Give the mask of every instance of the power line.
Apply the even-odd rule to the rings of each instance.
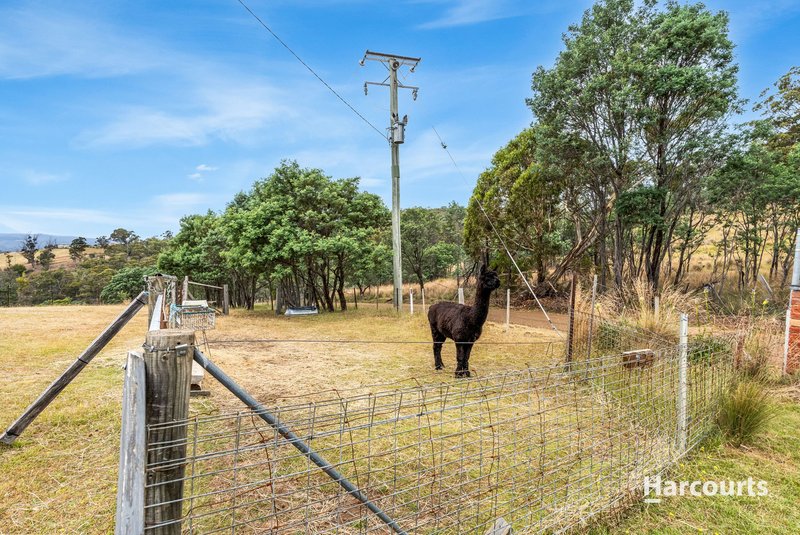
[[[343,103],[369,126],[380,135],[382,139],[387,140],[387,137],[374,125],[368,120],[322,78],[296,53],[242,0],[237,0],[260,24],[310,72]],[[545,316],[549,324],[558,335],[564,337],[552,321],[541,303],[507,247],[504,240],[497,230],[493,223],[486,212],[480,200],[476,197],[477,204],[518,272],[520,276]],[[452,155],[436,129],[432,127],[438,138],[442,147],[448,155],[451,161],[465,182],[466,179],[460,169]]]
[[[322,78],[269,27],[261,18],[248,7],[243,0],[237,0],[259,23],[311,73],[329,90],[343,103],[363,121],[379,134],[384,141],[387,141],[387,137],[357,110]]]
[[[498,231],[485,210],[479,198],[475,195],[475,199],[480,209],[490,226],[492,230],[500,242],[506,253],[530,292],[552,328],[557,334],[563,338],[563,334],[559,330],[552,321],[522,271],[519,267],[510,251],[506,245],[504,240]],[[432,125],[432,128],[439,140],[442,148],[448,155],[451,161],[461,176],[462,180],[466,183],[466,179],[463,173],[436,129]]]

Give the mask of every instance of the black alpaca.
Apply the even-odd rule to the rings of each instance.
[[[474,342],[478,340],[482,332],[482,328],[487,318],[489,306],[489,300],[491,292],[500,286],[500,281],[495,271],[487,270],[485,265],[482,265],[478,279],[475,303],[470,306],[449,302],[442,302],[432,305],[427,313],[432,333],[435,364],[437,370],[444,368],[441,356],[442,346],[446,338],[450,338],[456,342],[457,366],[455,372],[455,377],[470,377],[469,358]]]

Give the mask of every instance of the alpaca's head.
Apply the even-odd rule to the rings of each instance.
[[[496,271],[488,269],[484,263],[480,268],[479,281],[479,286],[490,291],[492,291],[500,287],[501,283]]]

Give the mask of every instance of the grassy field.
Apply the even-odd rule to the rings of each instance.
[[[24,433],[11,448],[0,446],[0,474],[0,533],[109,533],[113,528],[123,369],[126,351],[141,347],[146,329],[145,313],[140,313]],[[332,384],[341,389],[367,384],[416,378],[423,381],[453,373],[455,358],[453,345],[445,346],[444,355],[447,371],[434,373],[427,325],[422,315],[398,319],[392,312],[364,307],[359,311],[289,319],[265,311],[235,311],[231,316],[219,318],[217,331],[210,331],[207,351],[224,370],[265,404],[329,394]],[[0,426],[6,427],[54,380],[121,310],[122,306],[0,308]],[[470,364],[478,374],[532,364],[530,356],[555,338],[548,330],[515,325],[506,333],[502,326],[489,323],[482,340],[540,342],[544,345],[476,347]],[[192,402],[192,412],[208,413],[242,408],[239,402],[210,379],[205,382],[212,395]],[[315,343],[221,343],[213,341],[257,339],[314,339]],[[343,344],[323,341],[345,339],[426,342],[418,344]]]
[[[122,375],[126,350],[141,347],[146,327],[145,314],[140,314],[91,364],[31,426],[13,447],[0,449],[0,533],[107,533],[113,530]],[[230,316],[218,318],[218,328],[208,333],[209,344],[203,349],[230,375],[266,404],[296,403],[316,396],[330,397],[333,385],[340,391],[368,384],[414,379],[430,383],[452,375],[455,360],[453,344],[445,345],[444,356],[447,371],[434,372],[427,325],[422,315],[396,317],[391,311],[362,305],[359,311],[289,319],[275,316],[266,310],[236,311]],[[724,533],[797,533],[800,517],[795,506],[800,497],[800,411],[797,388],[784,388],[778,402],[779,413],[764,439],[751,449],[736,449],[710,444],[679,468],[673,478],[746,479],[750,475],[768,480],[772,494],[768,500],[717,498],[667,500],[660,505],[635,508],[613,525],[596,525],[594,533],[685,533],[702,531]],[[0,426],[5,428],[76,356],[116,316],[123,306],[75,306],[0,309]],[[479,375],[553,361],[546,348],[556,337],[546,329],[513,324],[508,332],[501,324],[489,322],[484,332],[484,342],[530,342],[530,345],[487,345],[474,348],[470,366]],[[193,414],[208,414],[239,409],[242,405],[210,378],[205,385],[212,396],[192,400]],[[335,340],[381,340],[395,343],[340,343]]]

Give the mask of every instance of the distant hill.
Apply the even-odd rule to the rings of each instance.
[[[0,252],[15,252],[19,251],[28,234],[6,233],[0,233]],[[44,234],[38,234],[38,247],[42,248],[50,242],[54,242],[58,245],[69,245],[72,240],[77,236],[64,236]],[[87,241],[90,245],[94,243],[94,238],[87,238]]]

